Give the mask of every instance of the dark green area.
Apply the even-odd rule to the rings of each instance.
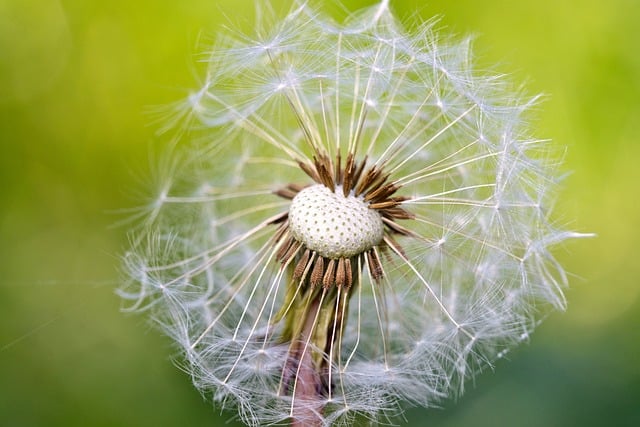
[[[126,246],[125,227],[110,227],[127,216],[113,211],[137,205],[155,143],[154,107],[184,98],[203,70],[199,58],[224,24],[249,27],[254,15],[253,1],[169,1],[7,0],[0,3],[0,341],[0,426],[222,426],[232,415],[211,406],[190,384],[190,378],[171,364],[171,343],[149,327],[142,316],[123,315],[114,290],[118,283],[119,256]],[[586,1],[487,1],[400,0],[390,2],[400,17],[443,15],[441,26],[460,34],[475,33],[479,67],[500,62],[499,70],[512,73],[515,80],[529,80],[529,91],[549,94],[537,113],[538,133],[568,147],[565,169],[571,171],[557,207],[557,219],[576,230],[598,232],[598,239],[571,242],[557,250],[559,257],[573,274],[567,314],[553,314],[526,344],[468,386],[468,393],[457,402],[446,402],[443,409],[407,411],[407,419],[413,426],[640,426],[640,263],[637,256],[640,237],[640,167],[640,67],[639,44],[640,3],[634,0]]]

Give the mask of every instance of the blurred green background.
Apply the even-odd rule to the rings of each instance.
[[[199,54],[225,24],[251,26],[254,2],[243,0],[166,1],[0,0],[0,426],[224,426],[231,413],[220,414],[191,387],[189,378],[172,365],[170,343],[138,316],[123,315],[114,289],[118,282],[119,255],[126,246],[125,229],[110,227],[123,217],[111,211],[133,206],[157,139],[148,108],[181,99],[197,84]],[[391,0],[391,4],[400,17],[443,15],[442,26],[459,34],[475,33],[480,66],[500,62],[499,70],[512,73],[515,80],[528,80],[529,91],[549,94],[538,114],[539,135],[567,146],[566,169],[571,172],[557,207],[557,217],[575,230],[598,232],[598,239],[571,242],[557,250],[560,259],[572,274],[568,312],[552,314],[528,343],[469,385],[467,394],[457,402],[446,402],[443,410],[409,410],[405,417],[412,426],[640,426],[640,166],[640,0],[526,1],[478,0]],[[345,2],[351,11],[373,2]]]

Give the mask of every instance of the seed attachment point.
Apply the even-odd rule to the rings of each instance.
[[[334,191],[320,183],[303,189],[293,198],[289,211],[289,222],[290,232],[296,240],[325,258],[330,259],[349,258],[368,251],[382,241],[384,234],[384,225],[382,217],[378,211],[369,207],[369,203],[365,202],[362,197],[357,197],[351,194],[345,197],[342,189],[339,185]]]

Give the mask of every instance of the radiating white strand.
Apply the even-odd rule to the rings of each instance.
[[[422,216],[417,215],[415,220],[432,226],[441,227],[449,233],[454,234],[479,244],[487,246],[517,261],[523,261],[522,257],[520,257],[510,252],[502,247],[497,243],[492,243],[485,239],[479,239],[478,237],[453,228],[445,227],[444,224],[440,224],[432,221]]]
[[[319,148],[318,143],[320,140],[317,130],[312,120],[307,113],[307,109],[303,106],[296,89],[294,85],[290,85],[285,83],[275,62],[270,52],[266,51],[273,69],[277,76],[284,90],[282,92],[291,110],[295,117],[299,127],[305,137],[305,140],[315,153],[319,153]],[[290,91],[293,97],[289,96]]]
[[[284,272],[289,266],[300,252],[300,251],[304,249],[303,245],[299,245],[295,252],[290,256],[280,268],[280,270],[278,274],[281,278]],[[269,314],[266,325],[270,326],[274,325],[272,321],[275,308],[275,304],[277,300],[278,295],[279,285],[277,290],[273,293],[273,297]],[[265,333],[265,339],[263,343],[263,349],[265,349],[269,335],[268,333]],[[280,283],[281,279],[278,279],[278,283]]]
[[[406,201],[402,202],[402,205],[409,205],[413,204],[418,205],[438,205],[445,203],[449,206],[459,205],[460,206],[469,206],[481,208],[489,208],[495,210],[499,207],[500,209],[517,208],[539,208],[539,205],[535,203],[520,203],[488,202],[478,201],[471,199],[449,198],[440,198],[434,197],[427,201]]]
[[[366,154],[367,156],[371,156],[374,148],[383,129],[390,124],[387,123],[391,109],[395,104],[395,99],[401,86],[405,79],[406,75],[415,59],[413,56],[403,69],[399,76],[394,77],[397,81],[392,90],[389,99],[386,104],[386,107],[381,116],[376,120],[378,124],[373,134],[369,139],[369,142]],[[405,128],[406,130],[410,124],[405,124]],[[412,118],[417,116],[415,112]],[[395,43],[394,45],[394,56],[395,54]],[[400,137],[397,135],[396,139]],[[380,157],[384,157],[384,155]]]
[[[247,197],[254,197],[264,195],[273,194],[273,190],[261,190],[259,191],[228,193],[215,196],[180,197],[174,196],[167,196],[162,199],[162,203],[177,203],[187,204],[196,203],[207,203],[215,201],[226,200]]]
[[[306,278],[311,267],[317,255],[315,251],[313,251],[302,275],[298,282],[294,295],[291,299],[289,303],[284,311],[284,316],[289,313],[290,310],[297,298],[305,282],[305,278]]]
[[[369,71],[369,75],[364,94],[362,99],[359,116],[357,122],[351,124],[355,124],[354,134],[350,138],[349,153],[357,153],[361,133],[367,116],[368,106],[368,99],[371,88],[373,84],[375,69],[382,46],[381,41],[378,45],[371,67]],[[357,93],[354,93],[354,106],[358,98]],[[354,119],[354,115],[352,113],[352,120]],[[354,92],[357,90],[354,87]],[[353,112],[355,113],[355,107]]]
[[[279,214],[268,219],[257,226],[239,236],[236,237],[213,249],[210,249],[194,256],[169,265],[164,265],[160,267],[154,267],[154,270],[164,270],[173,268],[184,265],[200,258],[205,254],[220,250],[208,259],[207,262],[202,264],[198,267],[188,271],[165,284],[168,286],[181,280],[188,276],[193,276],[198,274],[215,264],[227,254],[245,240],[247,240],[259,232],[263,231],[277,219],[283,215]]]
[[[271,280],[271,284],[263,301],[260,305],[258,312],[255,316],[255,319],[241,349],[223,382],[227,383],[238,364],[242,358],[247,347],[256,330],[257,326],[268,303],[271,294],[275,291],[276,295],[284,269],[279,269],[275,277]],[[242,324],[244,318],[251,304],[255,292],[262,283],[262,278],[269,265],[269,263],[283,244],[274,247],[270,253],[267,261],[264,265],[258,277],[255,281],[250,295],[245,304],[241,317],[238,321],[233,335],[231,340],[236,341],[238,333]]]
[[[414,273],[419,280],[424,286],[428,293],[432,295],[437,304],[448,319],[453,323],[455,327],[466,335],[470,338],[473,338],[474,336],[461,326],[454,318],[445,306],[442,301],[440,297],[436,295],[432,288],[426,280],[422,275],[416,268],[402,253],[398,251],[394,245],[385,238],[385,241],[392,251],[396,253]]]
[[[311,144],[315,152],[321,153],[325,150],[322,150],[323,142],[317,122],[314,114],[312,114],[313,110],[306,101],[306,97],[301,98],[296,87],[294,86],[289,90],[294,94],[292,107],[300,117],[301,126],[306,129],[305,133],[308,133]]]
[[[465,160],[443,167],[432,172],[422,174],[414,177],[414,178],[404,181],[396,182],[405,186],[424,179],[444,173],[461,166],[482,160],[494,157],[500,154],[495,152],[491,152],[486,154],[475,156]],[[428,170],[430,168],[424,168]]]
[[[337,286],[337,291],[335,307],[334,314],[333,325],[330,338],[330,345],[328,359],[328,365],[329,369],[328,376],[328,400],[331,401],[332,399],[333,388],[332,383],[333,372],[333,368],[334,346],[336,342],[336,327],[338,320],[338,311],[341,305],[341,298],[342,286]],[[345,311],[343,306],[343,312]]]
[[[220,310],[216,318],[212,320],[198,337],[191,345],[191,349],[194,349],[217,323],[226,313],[243,289],[258,268],[262,265],[266,268],[265,259],[273,256],[273,251],[269,252],[267,249],[273,245],[273,241],[267,241],[257,252],[260,256],[258,262],[246,264],[245,267],[251,266],[250,270],[245,275],[243,267],[232,279],[229,283],[236,283],[237,278],[244,273],[244,278],[235,285],[235,288],[227,302]],[[221,296],[222,294],[227,292],[226,288],[222,289],[207,302],[208,305]]]
[[[429,145],[439,138],[439,137],[465,117],[466,115],[476,108],[475,104],[468,109],[445,126],[437,132],[417,149],[409,155],[405,157],[401,162],[393,167],[388,173],[393,173],[405,164],[422,151]]]
[[[340,73],[341,61],[342,39],[342,33],[339,33],[338,36],[336,52],[336,68],[335,73],[336,77],[335,92],[335,131],[336,155],[341,155],[341,150],[340,117],[341,112],[340,103]]]
[[[267,210],[284,207],[289,205],[291,203],[288,201],[283,201],[281,202],[267,203],[259,205],[236,211],[234,213],[220,218],[210,224],[213,227],[219,227],[231,221],[237,220],[265,210]]]
[[[350,299],[350,292],[348,289],[343,296],[343,302],[341,303],[343,308],[341,315],[340,323],[341,327],[339,334],[338,341],[338,364],[337,362],[340,385],[341,390],[344,401],[345,407],[348,407],[349,403],[347,401],[344,382],[344,373],[342,365],[342,357],[343,340],[346,323],[346,317],[348,310],[348,299]]]
[[[284,166],[288,167],[293,168],[299,171],[299,165],[295,162],[287,159],[272,157],[251,157],[247,159],[246,164],[258,165],[259,164],[270,164],[276,166]]]
[[[334,158],[334,155],[332,147],[328,121],[327,117],[327,113],[325,103],[325,97],[322,83],[322,79],[318,79],[319,87],[319,94],[321,106],[322,119],[324,134],[325,144],[327,148],[328,154],[330,158]]]
[[[247,312],[251,302],[260,284],[262,284],[262,279],[266,271],[271,267],[271,263],[273,259],[281,248],[287,241],[287,239],[281,239],[273,248],[268,257],[265,261],[259,274],[249,295],[241,316],[237,323],[232,339],[235,341],[236,339],[242,323]],[[279,269],[277,276],[278,277],[282,276]],[[261,309],[261,312],[264,308],[264,305]],[[259,316],[256,317],[259,319]]]
[[[282,135],[263,119],[252,114],[252,116],[256,122],[254,122],[240,113],[232,106],[227,104],[215,95],[209,93],[208,96],[218,102],[236,115],[238,120],[235,122],[240,128],[244,129],[264,141],[287,154],[293,160],[297,162],[302,160],[306,157],[298,150],[296,146],[283,141],[288,141],[288,139]],[[269,133],[271,131],[273,135]]]
[[[496,184],[492,183],[485,184],[480,184],[461,187],[456,188],[438,193],[435,193],[424,196],[413,197],[407,201],[403,201],[402,205],[407,204],[411,204],[425,200],[435,199],[436,200],[441,200],[441,196],[447,195],[470,190],[482,188],[494,188]],[[473,199],[469,201],[474,201]]]
[[[421,104],[417,107],[409,120],[395,137],[394,140],[390,142],[384,152],[383,152],[375,163],[376,166],[391,161],[402,148],[396,148],[396,144],[400,142],[405,133],[413,126],[415,120],[419,119],[419,113],[431,98],[434,88],[429,92],[425,97]],[[441,111],[431,119],[421,130],[426,130],[442,116],[443,112]],[[416,132],[415,135],[420,135],[424,132]]]
[[[360,63],[356,62],[354,78],[353,85],[353,93],[352,98],[350,119],[349,123],[348,152],[351,152],[352,146],[354,139],[354,135],[355,117],[357,109],[358,101],[358,96],[360,84],[360,76],[361,70]]]
[[[284,270],[280,269],[276,275],[271,284],[262,304],[261,305],[259,311],[255,317],[255,319],[239,353],[223,382],[223,383],[227,383],[244,354],[249,343],[253,337],[258,324],[267,305],[271,294],[275,290],[277,294],[277,288],[281,282],[282,275]],[[250,297],[244,309],[242,318],[239,321],[232,339],[234,342],[237,338],[237,334],[241,325],[244,315],[251,301],[251,297]],[[256,281],[256,285],[254,291],[261,282],[263,270]],[[275,249],[272,254],[275,254]]]
[[[206,260],[214,253],[220,250],[223,250],[230,245],[234,244],[236,239],[235,238],[218,246],[202,251],[195,255],[180,260],[170,264],[165,264],[148,267],[146,271],[161,273],[169,271],[178,268],[185,268],[190,264],[202,258]],[[266,228],[265,228],[245,238],[243,243],[248,244],[263,237],[263,234],[266,234]]]
[[[373,19],[373,24],[377,24],[380,19],[385,15],[388,13],[389,9],[388,10],[389,0],[381,0],[375,13]]]
[[[386,312],[382,307],[383,303],[378,301],[377,293],[381,290],[379,284],[373,278],[372,272],[368,269],[371,280],[369,281],[372,289],[372,294],[378,322],[378,325],[381,336],[383,351],[383,358],[386,371],[389,369],[389,364],[387,350],[388,334],[387,323],[384,319]],[[372,248],[380,262],[379,254],[376,247]],[[365,252],[365,257],[369,257],[368,252]],[[370,265],[368,261],[366,265]]]
[[[480,139],[476,139],[455,151],[445,156],[434,162],[429,163],[426,167],[424,167],[400,177],[395,178],[394,183],[398,184],[407,185],[402,183],[407,181],[410,178],[414,177],[434,168],[439,165],[453,158],[456,158],[459,154],[468,149],[474,146]]]
[[[357,285],[358,287],[358,298],[357,319],[356,340],[352,350],[346,361],[344,366],[341,370],[341,373],[345,373],[358,348],[360,342],[361,334],[361,325],[362,317],[361,313],[362,305],[362,270],[362,260],[363,256],[357,256],[358,263],[358,267],[357,271],[358,281]]]

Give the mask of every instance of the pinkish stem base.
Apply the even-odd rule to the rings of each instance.
[[[294,398],[291,427],[319,427],[323,425],[323,419],[322,412],[324,405],[322,401],[322,397],[319,393],[322,387],[320,377],[314,366],[311,346],[308,344],[314,329],[316,314],[319,308],[319,300],[312,303],[307,312],[307,317],[302,331],[300,337],[300,343],[302,347],[298,349],[296,356],[299,358],[293,398]]]

